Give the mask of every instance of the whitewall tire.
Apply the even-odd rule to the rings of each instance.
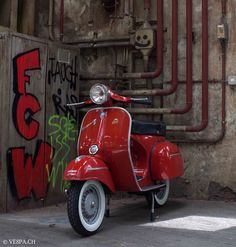
[[[104,218],[105,210],[105,194],[102,186],[100,182],[92,180],[89,180],[85,182],[74,182],[71,187],[68,191],[67,199],[67,204],[68,214],[69,220],[74,230],[78,233],[84,236],[88,236],[93,234],[97,232],[97,231],[101,225]]]

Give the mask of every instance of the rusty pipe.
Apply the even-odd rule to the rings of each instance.
[[[163,25],[163,0],[157,0],[157,16],[158,22],[156,36],[157,34],[157,38],[156,59],[156,67],[155,71],[151,72],[125,73],[120,75],[114,74],[116,73],[104,74],[87,74],[81,73],[81,79],[84,80],[95,80],[102,79],[100,80],[115,79],[142,79],[155,78],[159,76],[162,73],[163,69],[163,40],[164,36],[163,31],[164,30]]]
[[[186,19],[187,39],[186,54],[187,54],[186,65],[186,69],[187,73],[186,78],[187,76],[186,89],[186,103],[184,107],[178,108],[147,108],[140,108],[132,109],[128,110],[132,113],[139,114],[182,114],[186,113],[191,110],[192,106],[192,97],[193,83],[192,76],[193,72],[192,65],[192,0],[188,0],[187,2],[186,0],[186,14],[187,18]]]

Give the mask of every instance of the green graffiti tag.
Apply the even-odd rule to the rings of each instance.
[[[71,151],[71,145],[75,146],[75,143],[78,133],[76,122],[73,117],[67,116],[67,117],[59,115],[52,115],[49,119],[48,123],[51,130],[49,134],[50,142],[51,146],[53,147],[55,151],[52,159],[53,167],[51,171],[46,167],[48,175],[48,179],[52,187],[55,188],[56,182],[59,183],[60,189],[63,192],[67,185],[63,179],[63,173],[69,161],[68,159]]]

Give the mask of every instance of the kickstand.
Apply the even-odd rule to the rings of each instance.
[[[155,206],[155,201],[154,194],[155,193],[151,192],[151,207],[150,220],[152,223],[155,219],[155,214],[154,216]]]
[[[107,195],[106,198],[106,204],[105,217],[110,217],[110,195]]]

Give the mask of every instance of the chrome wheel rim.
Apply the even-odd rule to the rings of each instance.
[[[82,214],[84,219],[86,223],[91,225],[95,223],[97,219],[99,214],[99,210],[100,200],[98,192],[95,187],[91,186],[89,186],[84,192],[82,196],[81,207]]]

